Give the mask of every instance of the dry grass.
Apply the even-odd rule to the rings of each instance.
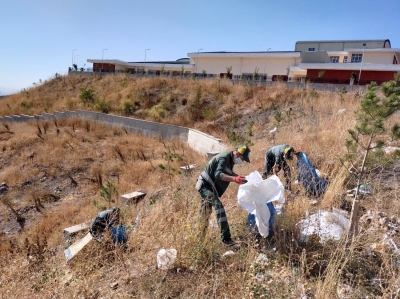
[[[136,136],[122,129],[106,127],[96,123],[74,119],[66,121],[3,125],[0,129],[0,182],[5,181],[12,187],[4,197],[26,221],[18,224],[8,207],[0,204],[0,263],[3,271],[0,275],[0,293],[5,298],[299,298],[335,298],[350,285],[353,298],[378,298],[395,298],[399,287],[396,254],[381,242],[386,231],[383,226],[374,231],[365,230],[352,243],[345,239],[321,245],[317,238],[304,245],[296,242],[297,230],[295,224],[308,213],[342,205],[342,193],[348,188],[349,174],[337,160],[343,154],[347,130],[355,125],[354,113],[359,107],[359,98],[353,93],[340,94],[307,90],[291,90],[282,85],[276,87],[234,86],[224,81],[183,81],[170,78],[134,79],[124,76],[86,77],[82,75],[52,78],[42,85],[1,100],[0,115],[41,113],[45,111],[85,109],[98,110],[100,101],[110,103],[110,113],[125,115],[198,128],[220,138],[232,145],[246,141],[251,144],[251,163],[236,167],[235,172],[245,175],[255,170],[262,171],[265,152],[272,145],[286,143],[306,153],[312,163],[330,179],[328,192],[313,206],[300,185],[293,185],[293,198],[288,194],[281,215],[277,217],[276,253],[266,252],[268,263],[254,263],[261,249],[248,234],[245,211],[237,205],[237,185],[232,184],[222,198],[233,236],[246,246],[232,256],[222,257],[227,250],[219,241],[219,234],[213,214],[205,241],[198,238],[198,217],[200,197],[194,187],[197,176],[207,160],[180,142]],[[106,240],[102,242],[93,241],[70,262],[66,264],[63,251],[69,244],[63,243],[62,228],[92,220],[98,212],[92,201],[99,200],[99,186],[110,181],[120,194],[146,189],[146,197],[138,203],[122,208],[122,219],[131,231],[128,249],[123,253]],[[376,174],[374,183],[379,192],[361,202],[363,208],[384,213],[399,224],[398,186],[384,186],[385,181],[396,176],[394,170]],[[173,269],[165,271],[156,268],[156,255],[159,249],[172,247],[178,250],[178,259]],[[85,103],[80,100],[81,88],[94,90],[94,101]],[[199,167],[190,173],[181,173],[179,166],[196,163]],[[294,182],[296,178],[295,162],[291,162]],[[115,203],[101,203],[105,205],[119,205],[117,195]],[[273,136],[268,132],[275,127],[277,131]],[[114,290],[111,283],[119,283]]]

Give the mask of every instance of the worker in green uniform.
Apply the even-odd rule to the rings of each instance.
[[[235,244],[231,238],[231,235],[225,210],[220,198],[224,193],[231,182],[234,182],[238,184],[243,184],[247,182],[244,176],[240,176],[233,172],[233,168],[235,164],[241,164],[245,161],[250,163],[249,155],[251,150],[245,145],[240,145],[233,151],[224,151],[213,157],[206,165],[204,170],[200,175],[197,181],[196,188],[199,192],[201,196],[201,205],[200,212],[202,220],[202,234],[204,237],[212,208],[214,207],[216,217],[220,230],[221,238],[223,243],[230,246]]]
[[[289,160],[293,160],[294,155],[297,153],[291,146],[286,144],[277,145],[268,149],[265,155],[265,161],[262,175],[264,180],[270,175],[277,175],[279,171],[283,168],[284,176],[286,180],[285,185],[285,189],[291,190],[291,173],[290,168],[287,162]]]

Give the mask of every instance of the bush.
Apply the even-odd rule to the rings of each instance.
[[[87,104],[90,103],[94,103],[95,99],[94,95],[95,93],[95,91],[93,89],[89,88],[81,88],[79,97],[81,100],[83,102]]]
[[[112,109],[112,106],[110,101],[106,101],[104,100],[102,101],[98,101],[96,105],[96,110],[100,111],[100,112],[108,114]]]

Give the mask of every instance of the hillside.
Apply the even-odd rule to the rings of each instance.
[[[349,244],[344,240],[321,244],[316,237],[305,244],[299,244],[295,223],[320,209],[348,208],[351,202],[345,193],[356,185],[355,177],[338,160],[346,155],[347,130],[354,127],[357,121],[355,114],[364,95],[350,92],[320,92],[312,89],[294,90],[279,84],[271,87],[232,85],[229,81],[211,80],[198,81],[167,78],[132,78],[124,76],[95,77],[80,75],[53,77],[42,83],[1,100],[0,116],[19,114],[33,115],[45,112],[83,109],[179,125],[198,129],[221,139],[233,149],[238,143],[247,143],[251,147],[250,164],[235,167],[235,172],[244,175],[263,168],[265,151],[274,144],[291,144],[296,150],[305,152],[314,166],[329,178],[329,188],[324,196],[317,198],[307,196],[301,186],[293,183],[293,190],[285,193],[286,201],[276,221],[276,252],[260,247],[249,233],[246,224],[247,214],[237,203],[237,185],[232,183],[222,198],[233,236],[243,247],[234,254],[224,257],[227,248],[221,244],[214,214],[210,218],[210,225],[205,241],[200,240],[198,219],[200,196],[193,186],[207,159],[180,142],[137,136],[121,128],[110,128],[98,123],[75,119],[66,121],[10,124],[0,124],[0,182],[6,181],[10,188],[0,198],[4,204],[0,206],[0,253],[1,257],[0,292],[6,298],[299,298],[344,298],[344,292],[355,298],[394,298],[400,287],[396,253],[382,241],[385,234],[400,245],[397,228],[400,223],[398,198],[400,166],[399,150],[379,156],[379,163],[368,172],[368,181],[374,188],[374,194],[361,198],[361,215],[369,215],[367,211],[379,213],[379,217],[360,224],[364,230]],[[72,260],[66,264],[64,251],[73,240],[65,244],[62,232],[64,228],[81,223],[89,223],[97,214],[102,206],[120,205],[118,196],[138,190],[147,192],[143,200],[121,208],[123,221],[131,232],[127,251],[116,250],[107,240],[101,242],[93,241]],[[179,254],[176,263],[171,270],[157,269],[156,254],[162,248],[175,248]],[[116,187],[109,203],[99,193],[102,186]],[[189,164],[198,164],[194,171],[184,173],[179,167]],[[398,112],[387,119],[390,126],[400,117]],[[292,181],[297,179],[295,160],[289,165],[293,168]],[[255,263],[261,252],[269,262]],[[399,141],[391,141],[387,146],[399,148]],[[23,219],[19,222],[10,207]],[[381,137],[387,137],[391,132],[383,132]],[[275,134],[269,131],[276,127]]]

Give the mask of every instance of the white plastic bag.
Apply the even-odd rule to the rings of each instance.
[[[275,175],[272,176],[265,180],[263,180],[259,172],[255,171],[246,176],[248,183],[240,185],[238,192],[238,204],[242,207],[249,213],[255,215],[256,223],[259,233],[263,236],[268,236],[269,230],[269,223],[270,213],[266,204],[273,201],[277,201],[280,203],[285,203],[284,194],[284,187],[279,178]]]
[[[158,268],[165,270],[166,270],[170,269],[173,265],[176,259],[177,255],[177,250],[173,248],[169,248],[171,249],[160,249],[158,253],[157,254],[157,260]]]
[[[336,209],[331,212],[324,210],[318,210],[316,214],[311,215],[308,217],[300,221],[296,225],[300,228],[300,233],[299,240],[302,242],[307,242],[310,236],[314,234],[319,235],[321,243],[325,243],[328,239],[339,240],[343,233],[343,232],[347,230],[351,222],[344,216],[342,212]]]

